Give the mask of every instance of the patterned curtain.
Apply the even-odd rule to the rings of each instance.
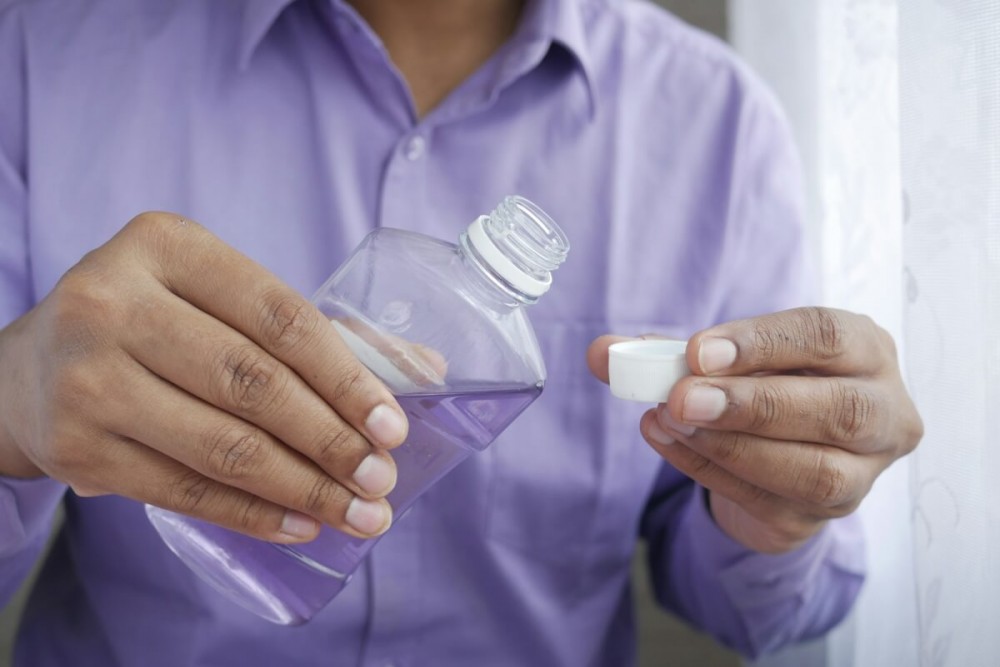
[[[925,421],[927,435],[916,454],[887,472],[863,507],[869,543],[870,579],[852,616],[826,639],[760,662],[768,666],[907,666],[989,667],[1000,665],[1000,432],[995,420],[1000,411],[1000,0],[730,0],[732,41],[781,96],[798,136],[808,180],[815,257],[821,270],[826,304],[870,314],[897,337],[910,389]]]
[[[913,459],[913,481],[916,576],[918,599],[920,666],[990,667],[1000,664],[1000,378],[1000,2],[996,0],[902,0],[900,11],[901,119],[904,197],[905,327],[910,383],[926,424],[926,440]]]

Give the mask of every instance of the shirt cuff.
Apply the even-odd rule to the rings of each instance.
[[[39,537],[48,535],[52,517],[67,488],[65,484],[46,477],[27,479],[0,477],[0,557],[7,557],[22,549]]]
[[[708,574],[716,576],[733,606],[741,610],[772,605],[794,597],[806,598],[819,568],[830,565],[846,573],[863,576],[865,572],[864,542],[860,523],[855,516],[828,522],[821,531],[798,548],[783,554],[763,554],[747,548],[726,534],[716,523],[707,506],[705,495],[699,486],[695,495],[687,505],[682,521],[688,524],[687,528],[700,537],[692,546],[696,563]]]

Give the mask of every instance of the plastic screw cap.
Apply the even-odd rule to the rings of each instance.
[[[615,397],[640,402],[665,403],[673,386],[682,378],[691,373],[686,361],[686,341],[662,339],[647,339],[614,343],[609,348],[609,376],[611,392]]]

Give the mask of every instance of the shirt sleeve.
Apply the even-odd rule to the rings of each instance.
[[[863,536],[857,516],[830,522],[817,536],[791,553],[769,556],[749,550],[727,536],[716,524],[706,506],[703,489],[665,465],[642,519],[642,535],[649,543],[651,577],[660,603],[728,646],[752,658],[792,643],[821,635],[845,617],[860,589],[865,573]],[[816,298],[815,283],[804,246],[801,166],[788,126],[775,100],[750,78],[735,121],[726,256],[727,292],[716,321],[730,321],[803,305]]]
[[[30,264],[28,251],[27,210],[25,92],[23,44],[15,11],[16,6],[6,10],[0,9],[0,135],[0,328],[5,327],[29,309],[33,302],[29,274]],[[55,510],[65,491],[65,485],[49,479],[23,480],[0,477],[0,605],[5,604],[18,588],[37,558],[48,536]]]
[[[753,659],[789,644],[822,635],[847,614],[863,583],[865,569],[862,527],[856,515],[833,521],[804,545],[787,554],[771,555],[753,552],[726,535],[717,525],[706,507],[704,489],[690,482],[675,489],[646,513],[643,523],[655,591],[661,604],[726,645]]]

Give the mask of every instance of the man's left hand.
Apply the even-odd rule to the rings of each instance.
[[[764,553],[780,553],[796,548],[821,529],[828,520],[854,512],[882,470],[914,449],[923,434],[922,422],[903,384],[892,337],[866,316],[825,308],[803,308],[715,326],[690,338],[686,357],[693,374],[675,385],[667,402],[644,414],[639,428],[650,445],[676,468],[708,489],[711,513],[722,530],[747,547]],[[618,338],[607,336],[594,341],[588,353],[589,364],[597,377],[607,380],[607,347]]]

